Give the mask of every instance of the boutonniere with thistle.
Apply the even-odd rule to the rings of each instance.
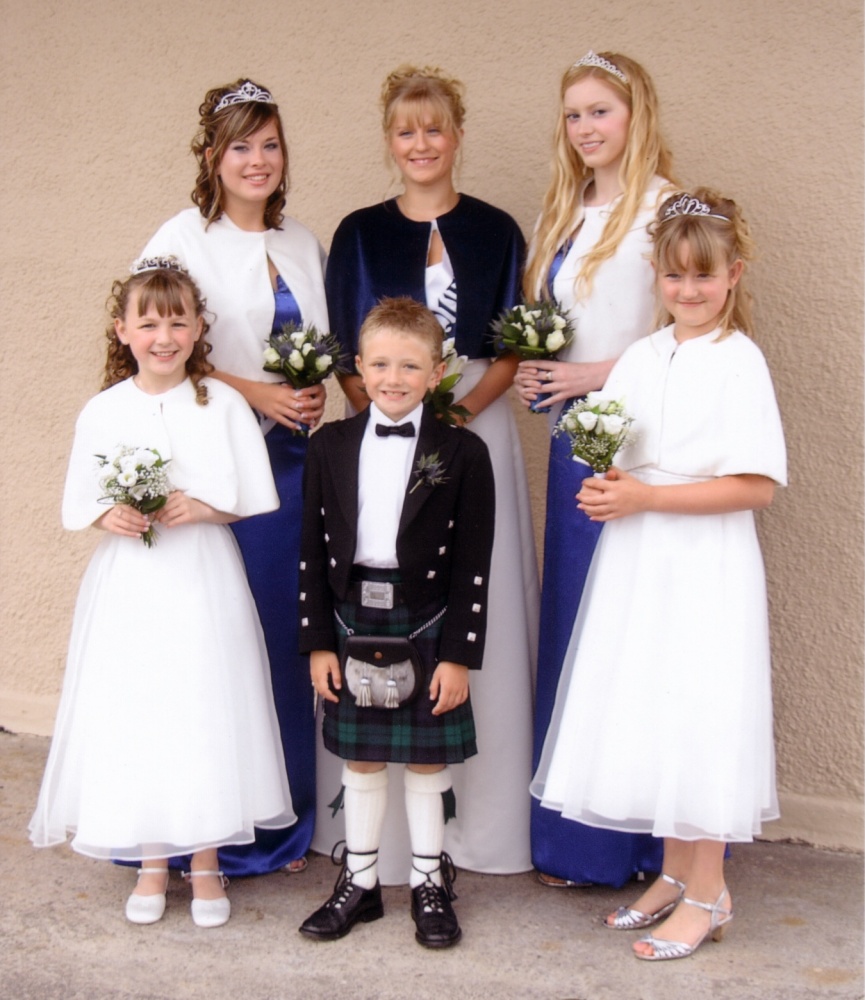
[[[433,488],[448,481],[448,477],[444,476],[445,469],[442,463],[438,451],[428,455],[421,455],[415,465],[412,474],[417,480],[409,491],[409,494],[413,493],[417,488],[423,485]]]

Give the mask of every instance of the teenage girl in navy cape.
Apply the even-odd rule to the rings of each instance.
[[[327,294],[332,326],[352,358],[357,352],[358,332],[366,314],[384,296],[409,296],[431,308],[459,353],[470,358],[455,394],[469,412],[468,425],[488,446],[496,480],[496,526],[491,575],[490,622],[483,668],[474,685],[473,700],[480,752],[455,774],[456,817],[447,823],[445,846],[458,866],[499,875],[529,870],[529,798],[521,781],[530,779],[533,682],[539,597],[537,567],[527,483],[516,425],[505,395],[518,363],[512,355],[494,361],[490,322],[519,300],[524,240],[514,220],[501,210],[456,189],[454,171],[462,147],[465,112],[461,84],[436,69],[403,66],[387,76],[382,89],[383,130],[388,154],[398,172],[403,190],[398,196],[352,213],[341,222],[333,238],[327,269]],[[340,835],[341,814],[334,817],[328,806],[339,789],[340,765],[331,755],[320,753],[316,847],[326,851]],[[380,875],[386,885],[408,879],[408,831],[402,814],[390,805],[381,848]],[[341,380],[354,409],[369,405],[356,375]]]

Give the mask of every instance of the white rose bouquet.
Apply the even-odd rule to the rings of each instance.
[[[294,320],[282,325],[280,331],[271,335],[266,342],[267,346],[263,353],[263,370],[281,375],[296,389],[303,389],[320,383],[332,373],[346,373],[350,370],[344,365],[342,347],[334,334],[319,331],[314,325],[299,326]],[[302,423],[299,430],[291,431],[295,436],[305,436],[310,430]]]
[[[283,325],[279,332],[272,334],[266,342],[267,346],[263,353],[265,371],[280,374],[297,390],[318,384],[334,372],[343,373],[349,371],[343,364],[343,351],[335,335],[320,331],[313,325],[300,326],[293,321]]]
[[[459,418],[464,419],[470,416],[470,412],[466,407],[454,402],[454,389],[462,377],[462,371],[468,359],[466,355],[457,355],[454,338],[447,338],[443,344],[442,359],[446,365],[444,374],[436,389],[427,392],[424,402],[431,403],[436,414],[443,422],[452,425],[457,423]]]
[[[99,481],[99,485],[104,494],[98,502],[113,505],[129,505],[146,515],[154,513],[164,506],[172,489],[165,469],[170,460],[163,460],[157,449],[151,449],[118,445],[110,455],[96,455],[100,468],[105,470]],[[144,544],[148,547],[155,545],[156,529],[152,524],[141,536]]]
[[[497,353],[512,352],[523,360],[555,360],[557,353],[570,343],[574,335],[573,323],[555,300],[543,300],[518,306],[504,312],[492,325],[494,347]],[[534,412],[547,412],[543,404],[550,393],[540,393],[529,407]]]
[[[589,465],[596,473],[603,475],[613,464],[615,456],[631,435],[630,427],[634,419],[626,413],[621,402],[604,398],[599,392],[590,392],[585,399],[576,402],[562,414],[554,430],[554,434],[568,434],[573,460]]]

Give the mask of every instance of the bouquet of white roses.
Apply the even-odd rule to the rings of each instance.
[[[453,390],[462,377],[462,371],[468,359],[466,355],[457,355],[454,338],[449,338],[443,341],[442,359],[446,365],[444,374],[436,389],[427,392],[424,402],[431,403],[436,414],[444,423],[455,424],[459,418],[465,419],[471,415],[467,408],[454,402],[454,394]]]
[[[98,482],[104,494],[98,502],[114,505],[129,505],[147,516],[163,508],[172,489],[165,469],[171,459],[164,461],[156,449],[151,449],[118,445],[110,456],[96,455],[100,468],[106,470]],[[151,548],[155,542],[155,529],[152,524],[141,536],[144,544]]]
[[[526,360],[551,358],[573,339],[573,324],[554,300],[543,300],[538,302],[520,305],[504,312],[492,325],[495,349],[498,353],[511,352]]]
[[[512,352],[523,360],[555,359],[558,352],[573,340],[574,330],[572,322],[555,300],[542,300],[537,302],[517,306],[503,313],[492,325],[494,347],[497,353]],[[544,401],[549,397],[550,393],[540,393],[529,407],[534,412],[545,412]]]
[[[267,346],[263,353],[265,371],[280,374],[297,390],[318,384],[333,372],[344,373],[349,370],[342,363],[342,348],[335,335],[319,331],[314,325],[300,326],[293,321],[282,325],[280,331],[272,334],[266,342]]]
[[[569,435],[572,459],[588,465],[597,473],[604,475],[612,465],[616,454],[628,439],[633,418],[626,413],[621,402],[604,398],[599,392],[590,392],[585,399],[577,401],[561,415],[553,433]]]

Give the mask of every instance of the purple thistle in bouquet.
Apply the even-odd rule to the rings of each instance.
[[[504,312],[492,325],[494,350],[499,354],[510,352],[516,354],[521,360],[555,360],[558,352],[570,343],[574,335],[573,323],[555,300],[542,300],[537,302],[522,304]],[[544,405],[550,394],[541,392],[530,405],[531,412],[549,413],[549,407]]]
[[[312,324],[302,326],[293,321],[282,325],[279,331],[271,335],[266,342],[267,346],[263,353],[264,371],[282,375],[288,383],[296,389],[303,389],[320,383],[332,373],[345,374],[349,372],[341,345],[335,335],[320,331]],[[302,429],[293,433],[308,435],[309,428],[302,425]]]

